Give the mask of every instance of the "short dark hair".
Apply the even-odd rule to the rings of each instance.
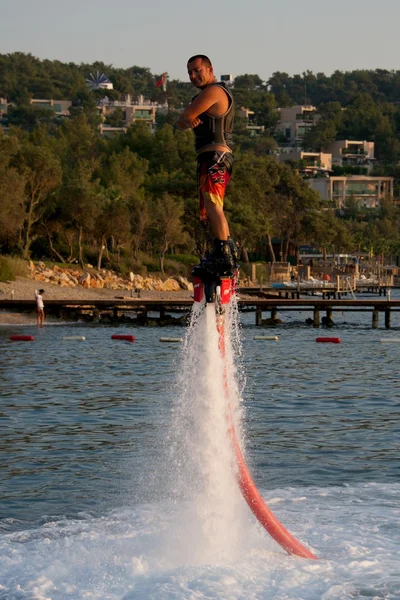
[[[212,67],[212,64],[210,60],[206,55],[199,54],[191,57],[187,62],[190,63],[197,59],[201,59],[203,63],[205,63],[207,67]]]

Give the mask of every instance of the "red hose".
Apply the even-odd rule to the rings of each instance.
[[[238,469],[238,483],[241,490],[242,494],[248,505],[260,523],[277,543],[287,552],[300,557],[312,559],[318,559],[315,555],[291,535],[267,506],[253,481],[249,472],[239,445],[232,417],[230,405],[228,401],[228,412],[229,430],[236,457]],[[225,358],[225,328],[222,316],[217,322],[217,329],[219,336],[219,348],[222,358]],[[224,368],[224,385],[226,398],[229,400],[226,370],[226,365]]]

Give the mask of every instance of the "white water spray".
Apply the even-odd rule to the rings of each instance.
[[[177,393],[169,441],[171,456],[170,479],[174,498],[185,499],[180,531],[172,549],[169,539],[169,551],[174,553],[177,560],[189,564],[222,562],[234,560],[243,552],[249,516],[248,510],[242,498],[237,481],[236,462],[229,430],[229,413],[233,416],[236,428],[240,432],[240,398],[237,369],[235,365],[239,350],[237,311],[235,305],[229,306],[225,318],[225,358],[221,355],[214,304],[200,306],[195,303],[183,350],[177,384]]]

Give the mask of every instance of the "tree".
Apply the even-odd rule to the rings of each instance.
[[[101,210],[101,203],[103,198],[98,188],[98,183],[92,180],[93,172],[89,165],[82,163],[77,165],[76,169],[68,173],[65,177],[60,195],[62,209],[61,216],[66,226],[77,233],[78,253],[79,264],[84,267],[83,250],[83,242],[85,237],[95,237],[95,228],[98,217]]]
[[[336,138],[343,121],[342,109],[339,103],[331,103],[321,106],[319,109],[320,118],[314,127],[307,128],[303,141],[303,148],[307,150],[311,148],[320,151],[322,147],[334,141]]]
[[[26,179],[24,175],[18,172],[16,168],[11,165],[12,158],[17,154],[19,147],[19,141],[13,136],[6,136],[0,133],[0,243],[15,242],[18,236],[18,232],[22,229],[25,216],[24,204]]]
[[[95,223],[94,234],[98,242],[98,251],[97,270],[101,269],[102,258],[107,242],[108,237],[112,239],[119,249],[123,244],[128,244],[130,239],[130,226],[129,211],[126,203],[122,197],[114,194],[109,190],[107,195],[106,190],[103,195],[98,216]]]
[[[118,107],[111,112],[106,116],[106,124],[113,127],[123,127],[125,123],[124,114],[122,108]]]
[[[166,124],[160,129],[155,132],[154,137],[154,143],[151,156],[149,160],[149,167],[151,172],[156,172],[162,169],[167,171],[171,171],[179,169],[181,165],[180,154],[179,156],[178,145],[171,125]]]
[[[123,151],[118,154],[113,153],[104,169],[104,185],[112,186],[124,201],[129,211],[129,216],[128,220],[131,226],[133,252],[136,259],[139,259],[139,253],[147,231],[150,225],[152,219],[144,186],[148,169],[148,161],[140,157],[135,153],[131,152],[130,147],[125,147]]]
[[[252,153],[246,152],[236,157],[234,176],[228,187],[226,198],[226,207],[233,236],[238,241],[246,262],[248,258],[248,250],[260,244],[265,237],[269,236],[270,243],[273,232],[273,223],[270,200],[275,186],[279,178],[279,165],[273,158],[262,156],[255,157]]]
[[[344,222],[337,218],[333,210],[325,210],[321,212],[313,211],[308,214],[304,223],[304,235],[306,240],[314,245],[318,246],[322,251],[324,260],[327,260],[327,252],[335,250],[346,249],[351,250],[354,240]]]
[[[21,149],[16,159],[20,173],[25,177],[25,213],[23,237],[21,244],[24,259],[29,257],[31,244],[33,240],[33,227],[42,217],[46,209],[46,201],[50,193],[60,186],[62,179],[62,172],[60,162],[53,154],[50,149],[44,146],[36,146],[31,142],[27,142]]]
[[[279,164],[279,178],[272,195],[271,202],[274,215],[275,227],[279,229],[281,242],[281,252],[283,261],[287,261],[289,245],[301,234],[304,220],[310,211],[315,210],[319,204],[319,196],[315,191],[310,189],[304,181],[298,174],[285,164]]]
[[[161,272],[164,273],[164,266],[165,254],[172,245],[176,245],[183,246],[186,241],[186,237],[184,233],[181,219],[184,212],[182,200],[165,193],[162,198],[157,199],[154,209],[155,215],[155,245],[159,250],[160,268]]]

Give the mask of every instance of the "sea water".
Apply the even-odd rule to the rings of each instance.
[[[279,337],[278,341],[253,341],[260,329],[253,326],[254,314],[242,314],[240,330],[232,313],[227,346],[229,402],[250,471],[264,499],[285,527],[320,558],[316,561],[289,556],[262,529],[240,495],[226,423],[226,394],[213,309],[194,314],[183,344],[159,343],[160,329],[70,326],[0,327],[0,600],[119,599],[305,599],[400,599],[399,466],[400,344],[381,345],[380,338],[399,337],[396,313],[392,318],[393,331],[370,329],[370,315],[335,314],[336,330],[314,330],[303,325],[308,313],[284,316],[285,325],[265,332]],[[34,334],[35,342],[8,342],[11,332]],[[317,335],[340,336],[341,344],[316,344]],[[113,333],[134,333],[135,343],[110,340]],[[183,337],[182,328],[168,328],[168,337]],[[66,335],[85,335],[86,341],[61,340]]]

